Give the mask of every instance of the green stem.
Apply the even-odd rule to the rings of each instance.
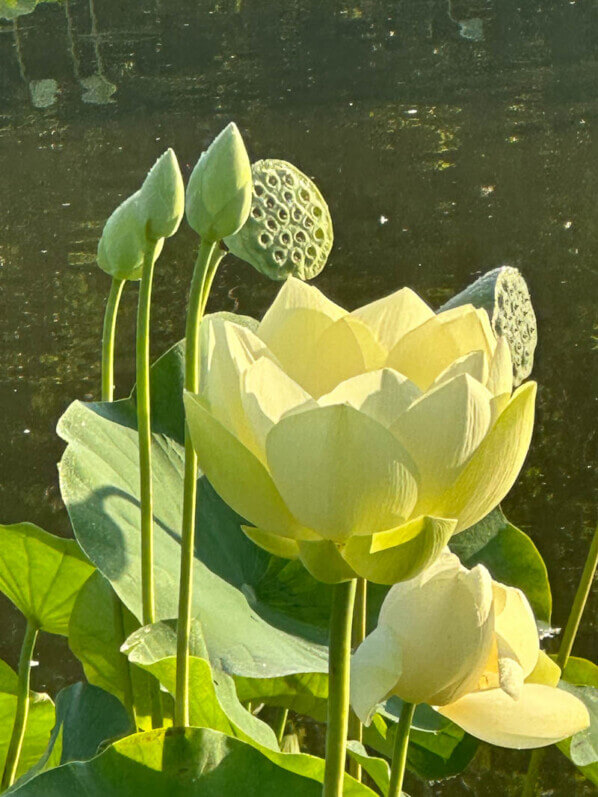
[[[288,718],[288,709],[284,708],[280,708],[279,713],[276,719],[275,731],[279,745],[281,745],[283,740]]]
[[[121,653],[123,664],[124,696],[124,704],[135,732],[137,729],[137,719],[134,701],[134,696],[131,669],[131,665],[126,654]],[[114,619],[117,637],[123,644],[127,637],[126,636],[124,624],[124,606],[116,594],[114,596]]]
[[[356,587],[356,578],[334,586],[330,623],[329,662],[329,688],[326,745],[326,755],[323,797],[342,797],[345,764],[349,708],[351,633]]]
[[[101,391],[102,401],[113,402],[114,376],[114,347],[117,317],[120,301],[125,283],[125,281],[113,277],[105,311],[102,341]],[[125,654],[121,654],[124,661],[123,669],[124,685],[124,703],[131,720],[133,728],[137,729],[137,721],[135,708],[131,672],[131,666]],[[114,620],[118,637],[123,643],[126,638],[124,624],[124,606],[115,594],[114,599]]]
[[[595,530],[580,580],[566,625],[556,659],[558,665],[563,671],[568,662],[597,568],[598,562],[598,525]],[[538,748],[532,752],[522,792],[522,797],[531,797],[535,794],[537,780],[539,776],[546,748]]]
[[[367,580],[360,577],[357,581],[355,602],[353,616],[352,639],[352,649],[354,650],[364,641],[367,631],[366,627],[367,619]],[[363,738],[363,726],[359,719],[352,710],[349,719],[349,728],[348,735],[350,739],[362,742]],[[362,766],[354,759],[349,760],[349,772],[356,780],[361,781],[362,773]]]
[[[125,281],[113,278],[105,310],[102,343],[101,388],[102,401],[112,401],[114,385],[114,346],[117,314]]]
[[[187,427],[185,433],[185,454],[180,583],[177,631],[177,652],[174,726],[184,727],[189,725],[189,644],[191,620],[192,582],[195,540],[195,521],[197,490],[197,459]],[[218,265],[224,254],[215,243],[201,240],[191,284],[186,327],[185,389],[196,394],[199,388],[199,355],[200,325],[213,278]]]
[[[21,649],[18,670],[18,686],[16,712],[4,768],[0,790],[7,789],[14,783],[17,771],[25,733],[29,708],[29,697],[31,661],[38,632],[38,627],[28,620]]]
[[[394,745],[392,762],[388,794],[388,797],[399,797],[402,793],[402,789],[406,765],[410,730],[413,717],[416,708],[415,704],[404,703],[396,733]]]
[[[150,321],[151,295],[155,255],[155,244],[150,243],[145,253],[139,296],[137,320],[136,353],[137,410],[139,442],[141,523],[142,622],[145,625],[155,622],[155,608],[153,558],[153,501],[152,486],[150,368]]]
[[[145,253],[138,302],[136,346],[136,384],[140,479],[141,558],[142,602],[142,624],[147,625],[155,622],[155,599],[153,553],[153,505],[152,472],[151,401],[150,386],[150,324],[151,296],[154,268],[156,257],[156,241],[149,241]],[[157,680],[153,679],[150,687],[152,708],[152,724],[154,728],[161,727],[163,723],[160,689]]]

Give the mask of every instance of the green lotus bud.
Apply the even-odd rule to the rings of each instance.
[[[115,209],[105,224],[98,247],[97,260],[99,266],[110,275],[118,279],[137,280],[141,278],[145,248],[147,243],[143,225],[140,220],[138,204],[140,192],[138,191],[127,199]]]
[[[333,243],[333,227],[328,207],[319,190],[311,180],[293,165],[282,160],[268,159],[252,164],[253,186],[252,205],[248,221],[235,235],[226,239],[225,243],[233,254],[249,263],[260,272],[274,280],[285,280],[290,274],[303,280],[315,278],[324,268]]]
[[[201,156],[190,177],[186,195],[186,214],[189,225],[207,241],[217,241],[233,234],[243,226],[247,219],[251,205],[252,181],[250,164],[243,140],[236,125],[231,122],[217,137]]]
[[[174,151],[169,148],[158,159],[148,174],[141,188],[138,203],[140,219],[145,228],[148,237],[153,240],[171,236],[178,230],[184,211],[184,185],[178,162]]]

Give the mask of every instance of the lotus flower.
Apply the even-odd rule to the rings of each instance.
[[[220,318],[206,319],[202,327],[202,364],[199,395],[185,395],[188,424],[201,467],[219,495],[249,523],[244,532],[260,546],[280,556],[299,557],[315,577],[333,584],[359,575],[377,583],[391,584],[414,576],[438,557],[451,535],[476,523],[495,507],[512,486],[527,453],[533,427],[535,383],[525,383],[513,395],[510,353],[505,341],[494,336],[486,312],[467,305],[437,315],[409,288],[349,313],[314,288],[290,277],[255,330]]]
[[[431,567],[414,578],[392,587],[382,606],[377,627],[362,643],[352,657],[351,676],[351,702],[356,714],[368,724],[377,704],[391,695],[397,695],[409,703],[428,703],[469,733],[492,744],[519,749],[545,746],[569,737],[589,725],[588,711],[580,700],[564,690],[556,688],[561,670],[540,649],[534,614],[522,591],[494,581],[484,566],[478,565],[470,570],[462,566],[455,555],[445,551]]]

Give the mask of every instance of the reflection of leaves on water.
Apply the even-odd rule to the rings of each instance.
[[[483,20],[479,18],[470,18],[472,19],[460,20],[458,24],[460,28],[459,33],[463,38],[474,41],[480,41],[484,38],[483,25]]]
[[[102,74],[94,74],[80,80],[80,83],[84,90],[81,98],[84,103],[93,104],[104,104],[113,103],[112,95],[117,91],[116,85],[107,80]]]
[[[40,109],[48,108],[55,104],[59,90],[58,82],[52,78],[45,78],[47,79],[33,80],[29,82],[29,88],[33,106]]]

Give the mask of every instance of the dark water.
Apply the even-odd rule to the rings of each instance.
[[[71,399],[98,397],[101,322],[108,278],[94,266],[95,247],[105,218],[119,201],[134,190],[157,155],[173,145],[187,175],[207,142],[232,118],[240,125],[252,157],[285,157],[316,178],[331,207],[337,238],[330,262],[316,284],[336,300],[351,308],[407,284],[437,306],[481,272],[504,262],[518,266],[528,279],[539,321],[540,342],[534,376],[540,383],[538,424],[524,472],[505,505],[510,518],[534,538],[546,560],[554,591],[554,625],[564,624],[596,519],[598,300],[598,136],[598,7],[593,0],[398,0],[330,1],[199,0],[67,0],[0,24],[0,518],[6,523],[29,519],[56,533],[69,534],[67,517],[60,504],[55,465],[63,450],[53,427]],[[165,249],[156,274],[153,343],[156,355],[181,336],[196,237],[185,228]],[[528,756],[483,749],[466,776],[439,786],[407,785],[412,795],[514,794]],[[219,272],[211,307],[259,315],[272,299],[277,287],[232,257]],[[34,688],[54,691],[78,673],[63,639],[45,638],[38,644]],[[135,289],[125,295],[118,346],[117,383],[121,396],[132,386]],[[558,751],[551,752],[545,779],[546,794],[584,795],[592,793]],[[22,622],[0,598],[0,656],[15,664],[22,633]],[[576,653],[597,658],[595,591],[576,645]]]

